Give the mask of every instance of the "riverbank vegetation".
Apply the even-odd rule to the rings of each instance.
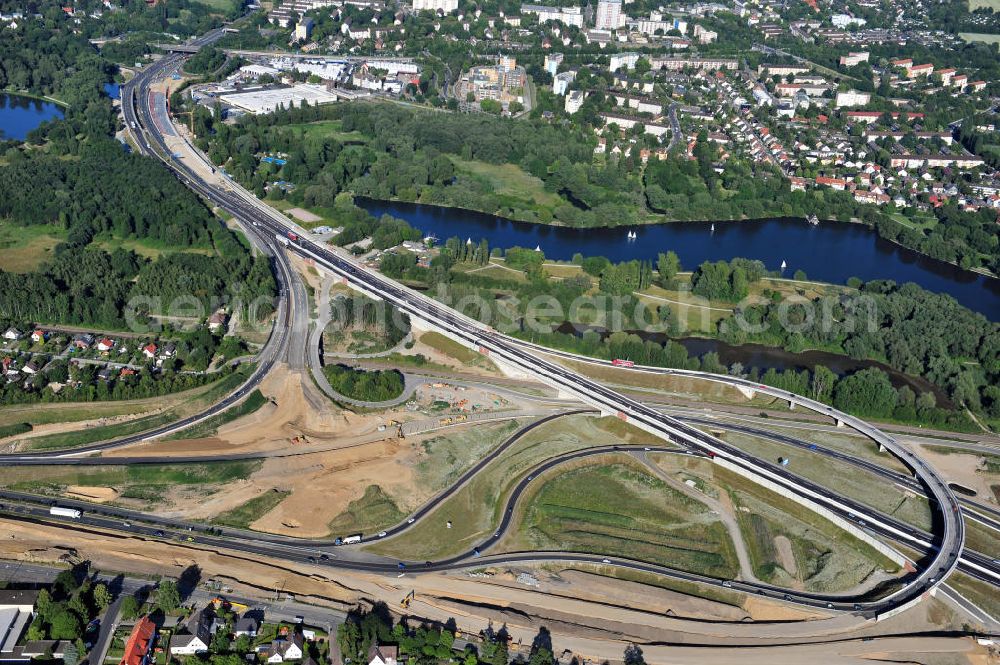
[[[715,351],[693,358],[684,346],[670,338],[688,333],[684,310],[704,307],[709,302],[729,303],[698,334],[711,336],[733,345],[755,342],[797,352],[815,348],[867,362],[875,360],[904,374],[922,377],[953,403],[994,420],[1000,419],[1000,328],[947,296],[928,292],[913,284],[852,280],[850,287],[809,292],[794,282],[791,289],[763,286],[767,273],[760,262],[737,258],[727,262],[704,263],[682,278],[677,256],[665,251],[656,263],[665,273],[656,273],[651,262],[633,261],[614,264],[602,257],[576,257],[573,265],[555,265],[560,276],[554,279],[541,251],[509,248],[503,261],[491,259],[505,270],[486,274],[480,270],[489,247],[450,239],[427,267],[418,266],[416,256],[402,250],[386,253],[382,261],[394,276],[424,287],[435,297],[516,336],[545,345],[603,359],[626,359],[640,364],[738,374],[811,397],[860,416],[966,430],[979,428],[962,409],[938,400],[931,390],[920,391],[892,381],[884,370],[874,365],[842,376],[822,365],[782,371],[721,363]],[[688,288],[703,299],[684,306],[662,297],[649,301],[643,293],[661,287]],[[542,307],[532,300],[545,295],[549,301]],[[615,297],[610,310],[600,297]]]
[[[722,174],[715,172],[715,148],[704,132],[697,137],[692,160],[676,155],[643,164],[636,153],[618,158],[594,154],[595,139],[587,123],[553,124],[541,119],[513,120],[475,114],[457,115],[382,104],[352,103],[277,110],[272,114],[244,117],[235,125],[208,122],[198,135],[210,158],[259,195],[283,198],[307,207],[331,207],[340,191],[381,200],[391,199],[470,209],[521,221],[578,227],[625,226],[664,220],[738,219],[816,215],[840,221],[861,220],[886,238],[929,255],[968,268],[1000,269],[1000,251],[989,210],[967,214],[951,204],[934,209],[935,225],[920,225],[899,221],[897,212],[855,202],[851,194],[826,188],[792,192],[788,180],[766,166],[730,160]],[[284,165],[260,162],[263,155],[278,153],[288,156]],[[292,188],[271,186],[277,181],[294,184]],[[314,122],[323,125],[324,131],[309,131]],[[360,136],[346,141],[345,134]]]

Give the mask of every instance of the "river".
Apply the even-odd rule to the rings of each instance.
[[[20,95],[0,93],[0,140],[13,140],[22,141],[27,138],[28,133],[46,121],[62,117],[64,112],[58,105],[46,101]]]
[[[728,367],[738,362],[748,369],[754,367],[764,370],[773,369],[780,371],[793,370],[811,370],[818,365],[823,365],[839,376],[844,376],[866,368],[878,368],[886,373],[894,387],[908,386],[918,395],[925,392],[934,393],[939,405],[951,408],[952,404],[943,390],[922,377],[910,375],[895,369],[884,363],[869,359],[855,359],[845,355],[818,350],[809,350],[793,352],[777,347],[754,343],[732,345],[718,339],[702,337],[687,337],[671,338],[662,333],[628,330],[627,332],[662,345],[671,339],[685,348],[691,357],[700,357],[710,352],[718,354],[720,363]],[[575,326],[567,321],[555,329],[561,333],[579,336],[586,330],[593,330],[604,338],[609,334],[606,330],[587,326]]]
[[[930,291],[950,294],[967,307],[983,314],[992,321],[1000,321],[1000,281],[933,259],[880,238],[874,230],[860,224],[826,221],[813,226],[800,219],[782,219],[713,222],[696,222],[678,222],[623,228],[578,229],[516,222],[476,212],[410,203],[373,201],[358,198],[358,203],[376,217],[385,213],[407,221],[413,226],[443,241],[450,237],[486,239],[492,247],[540,247],[548,259],[569,261],[576,252],[586,256],[602,255],[613,261],[636,259],[655,260],[658,252],[675,251],[688,271],[702,262],[739,257],[762,260],[769,270],[778,270],[783,260],[788,266],[782,273],[789,278],[800,268],[813,280],[842,284],[853,275],[865,281],[880,279],[915,283]],[[626,236],[631,229],[638,237],[630,241]]]

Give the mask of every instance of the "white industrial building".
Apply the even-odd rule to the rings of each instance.
[[[624,52],[626,53],[611,54],[609,68],[612,73],[621,69],[633,69],[638,61],[640,54],[636,52]]]
[[[553,83],[553,93],[560,96],[566,94],[569,86],[576,78],[576,71],[568,71],[557,74],[554,78]]]
[[[413,0],[412,7],[414,11],[433,11],[448,14],[458,9],[458,0]]]
[[[595,16],[595,28],[602,29],[615,30],[623,25],[624,16],[621,11],[622,4],[622,0],[599,0]]]
[[[835,104],[837,108],[861,106],[867,105],[872,97],[869,93],[853,90],[844,92],[838,92],[836,98]]]
[[[566,113],[573,114],[580,110],[584,101],[585,97],[584,91],[574,90],[567,95],[565,100],[564,107]]]
[[[280,106],[287,109],[293,105],[300,106],[304,101],[311,105],[331,103],[339,99],[338,95],[329,91],[323,86],[307,84],[299,84],[293,86],[220,95],[220,101],[253,114],[264,114],[273,112]]]
[[[577,6],[559,7],[555,7],[536,5],[521,5],[521,14],[537,14],[539,23],[543,23],[553,21],[560,21],[568,26],[583,27],[583,15],[582,8]]]

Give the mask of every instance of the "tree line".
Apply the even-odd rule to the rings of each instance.
[[[721,174],[716,171],[718,150],[703,131],[697,136],[693,161],[675,155],[642,163],[637,150],[596,163],[593,158],[594,140],[587,123],[553,124],[539,118],[518,121],[478,114],[458,115],[361,102],[343,104],[282,109],[271,114],[245,117],[233,125],[215,122],[201,138],[214,162],[227,168],[238,180],[263,196],[270,181],[283,180],[296,185],[290,192],[272,187],[269,194],[309,207],[330,207],[340,191],[381,200],[393,199],[464,208],[535,223],[556,223],[575,227],[620,226],[651,220],[653,213],[677,220],[753,219],[780,216],[818,216],[845,221],[860,219],[886,238],[940,259],[969,267],[1000,268],[1000,254],[989,213],[965,213],[953,205],[934,210],[940,224],[928,230],[903,225],[876,206],[856,202],[850,192],[820,188],[792,192],[787,179],[774,168],[735,157],[730,158]],[[523,172],[539,178],[558,203],[540,203],[530,195],[496,191],[492,182],[461,168],[461,162],[473,160],[496,165],[514,164]],[[301,125],[321,121],[339,121],[340,135],[302,132]],[[278,152],[288,155],[284,166],[260,163],[261,154]],[[357,132],[363,140],[345,138],[346,132]],[[651,140],[639,135],[637,148]]]
[[[455,269],[463,243],[447,243],[427,268],[418,266],[414,255],[401,251],[383,254],[382,271],[427,287],[428,292],[453,304],[474,303],[463,310],[467,315],[504,326],[525,339],[604,359],[624,358],[642,364],[746,375],[767,382],[790,381],[801,373],[723,366],[714,352],[693,358],[679,342],[629,334],[653,326],[669,337],[682,336],[686,329],[669,303],[642,307],[633,292],[651,282],[678,289],[679,260],[674,252],[661,253],[656,263],[664,272],[653,273],[649,262],[631,261],[615,264],[602,257],[574,257],[584,274],[552,281],[541,268],[544,254],[523,248],[507,249],[505,265],[525,271],[525,280]],[[926,378],[953,401],[994,419],[1000,416],[1000,327],[959,304],[950,296],[931,293],[912,283],[901,285],[884,281],[863,282],[851,279],[851,286],[859,290],[795,303],[773,289],[759,289],[763,297],[742,305],[705,332],[735,346],[755,342],[798,352],[814,348],[863,360],[875,359],[903,373]],[[866,369],[863,379],[849,379],[860,372],[838,376],[819,364],[806,372],[807,391],[796,377],[795,391],[864,415],[967,429],[975,425],[960,411],[939,404],[931,391],[919,396],[906,386],[895,389],[887,373],[877,367]],[[739,258],[726,262],[704,262],[692,273],[692,291],[706,298],[738,302],[767,274],[760,262]],[[593,295],[593,289],[618,298],[614,320],[600,311],[572,304]],[[546,295],[560,303],[559,312],[533,311],[530,303],[536,295]],[[810,320],[808,311],[829,313]],[[822,391],[809,383],[815,374]],[[751,326],[750,333],[737,317]]]

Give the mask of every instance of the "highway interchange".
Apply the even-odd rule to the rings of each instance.
[[[964,549],[964,527],[959,502],[947,484],[916,455],[888,435],[865,422],[797,395],[733,377],[658,368],[634,368],[638,371],[691,375],[771,395],[826,415],[861,432],[899,458],[916,476],[911,477],[884,469],[865,468],[928,496],[935,511],[936,534],[928,534],[798,476],[782,467],[757,458],[685,422],[621,394],[545,358],[547,354],[595,364],[605,362],[553,351],[509,338],[356,264],[341,253],[302,237],[286,248],[370,295],[388,301],[401,310],[499,362],[572,395],[603,412],[613,414],[680,447],[653,448],[665,452],[703,456],[782,491],[826,515],[834,516],[857,535],[877,534],[927,554],[907,583],[883,597],[854,599],[796,592],[737,581],[722,581],[636,561],[587,554],[534,552],[488,555],[483,553],[505,534],[520,494],[537,474],[580,456],[631,452],[635,447],[596,448],[549,460],[518,483],[495,533],[470,552],[438,562],[397,562],[361,557],[355,548],[338,548],[333,552],[318,552],[323,543],[227,531],[221,536],[192,525],[145,515],[133,515],[129,533],[157,537],[164,529],[200,529],[196,543],[343,568],[376,572],[453,570],[488,564],[549,561],[574,561],[619,566],[767,595],[806,605],[857,612],[868,617],[884,615],[917,601],[927,592],[938,587],[956,567],[981,580],[1000,583],[999,566],[982,555]],[[233,393],[207,411],[153,432],[75,450],[4,458],[12,463],[71,458],[134,443],[181,429],[232,406],[251,392],[275,363],[289,352],[289,336],[301,331],[302,311],[287,296],[295,279],[282,247],[289,231],[300,233],[288,220],[234,184],[224,189],[204,181],[194,169],[170,157],[151,105],[150,85],[180,65],[183,56],[171,55],[146,68],[122,89],[125,124],[139,140],[141,152],[161,158],[194,192],[234,215],[257,245],[274,256],[281,297],[274,329],[251,377]],[[81,524],[123,531],[122,510],[88,505]],[[4,493],[6,499],[15,501],[19,519],[50,521],[46,500]],[[440,496],[384,536],[394,536],[434,510]],[[214,41],[222,31],[214,31],[191,43],[196,46]]]

